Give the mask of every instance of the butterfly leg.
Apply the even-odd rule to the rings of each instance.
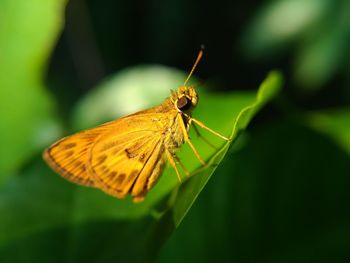
[[[190,147],[199,161],[201,162],[203,166],[207,166],[207,163],[203,160],[194,146],[191,141],[189,137],[184,123],[182,119],[179,121],[180,125],[180,126],[183,132],[184,138],[184,140]],[[181,119],[181,116],[180,117]]]
[[[189,119],[189,123],[190,125],[192,121],[198,125],[202,128],[205,129],[219,137],[225,140],[229,141],[230,139],[226,137],[211,129],[198,120],[191,117]]]
[[[178,178],[179,182],[182,182],[182,180],[179,172],[176,165],[176,162],[171,152],[167,149],[165,150],[167,158],[170,164],[174,169]]]
[[[198,127],[193,124],[192,126],[195,132],[198,137],[199,138],[201,139],[211,147],[216,150],[217,150],[219,149],[215,146],[203,136],[202,136],[197,128]]]
[[[189,177],[190,173],[178,157],[174,154],[173,157],[175,160],[177,164],[178,162],[185,173],[187,177],[188,175]]]

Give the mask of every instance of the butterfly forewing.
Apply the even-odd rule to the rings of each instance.
[[[161,135],[159,132],[150,130],[141,130],[130,133],[120,134],[112,134],[108,136],[105,136],[95,143],[90,152],[90,172],[94,179],[101,189],[107,193],[120,198],[125,197],[130,191],[134,197],[135,195],[132,190],[134,186],[139,185],[138,183],[140,175],[144,173],[149,165],[150,160],[153,160],[152,156],[161,154],[159,150],[155,153],[155,149],[159,149],[161,145]],[[149,177],[153,170],[149,170],[146,176]]]
[[[88,153],[91,147],[98,137],[106,131],[108,125],[102,125],[102,126],[73,135],[62,139],[54,144],[48,149],[44,151],[43,157],[52,168],[61,175],[68,180],[86,186],[96,186],[87,169],[88,159]]]
[[[101,188],[104,192],[122,199],[129,193],[134,197],[134,200],[141,200],[146,192],[154,185],[157,180],[165,162],[163,147],[164,135],[164,130],[168,129],[167,125],[168,121],[163,114],[148,110],[119,119],[89,130],[84,131],[68,137],[64,138],[53,145],[44,152],[44,157],[51,167],[68,180],[83,185]]]

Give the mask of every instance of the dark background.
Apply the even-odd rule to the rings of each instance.
[[[346,86],[348,78],[341,73],[343,59],[339,59],[338,71],[315,88],[318,92],[303,94],[292,79],[296,56],[301,48],[307,45],[303,39],[312,34],[317,35],[311,40],[315,42],[322,41],[316,37],[323,28],[317,28],[319,21],[314,22],[315,25],[302,27],[299,32],[283,43],[272,44],[259,51],[250,50],[246,39],[253,21],[259,12],[269,8],[269,2],[253,1],[223,1],[217,2],[189,1],[102,1],[104,2],[75,0],[68,3],[66,14],[66,25],[53,54],[49,69],[48,79],[54,91],[57,82],[65,81],[65,87],[73,100],[93,87],[103,78],[121,69],[138,64],[163,64],[185,70],[189,70],[202,43],[206,48],[204,58],[196,73],[204,80],[215,83],[210,87],[220,90],[251,90],[257,87],[268,71],[276,68],[282,70],[286,78],[285,91],[290,101],[307,109],[315,109],[349,103],[349,98]],[[330,4],[331,9],[320,15],[319,20],[326,19],[334,20],[342,7],[341,0]],[[314,1],[315,8],[324,1]],[[298,8],[303,9],[303,4],[298,2]],[[297,13],[293,20],[299,20]],[[348,35],[338,41],[345,41]],[[287,22],[276,20],[280,23]]]
[[[259,37],[252,29],[262,22],[256,20],[259,14],[266,12],[281,4],[286,6],[285,10],[278,10],[282,19],[284,12],[288,13],[288,4],[294,1],[276,1],[272,3],[265,1],[223,1],[217,2],[189,1],[102,1],[92,1],[74,0],[69,2],[66,13],[66,25],[55,50],[49,68],[48,80],[55,93],[55,86],[63,81],[73,101],[82,94],[93,87],[102,79],[123,68],[139,64],[162,64],[185,70],[189,70],[201,45],[206,47],[204,59],[197,70],[197,75],[205,81],[210,81],[212,89],[221,90],[251,90],[257,87],[268,71],[275,68],[281,70],[286,78],[285,92],[292,103],[306,109],[317,109],[349,104],[349,77],[344,70],[349,67],[347,46],[349,36],[346,15],[348,8],[346,1],[311,1],[312,5],[305,4],[310,11],[310,19],[298,27],[296,33],[269,44],[262,43],[260,48],[250,46],[259,46]],[[329,77],[319,81],[316,85],[298,85],[293,77],[298,67],[298,56],[305,50],[312,53],[313,49],[320,49],[313,58],[309,58],[310,63],[334,63],[335,70],[329,65]],[[276,20],[276,24],[299,20],[298,13],[304,9],[303,3],[296,1],[292,15],[287,16],[286,21]],[[314,72],[306,72],[313,78],[322,78],[316,68]],[[313,15],[312,9],[322,9],[318,15]],[[330,58],[321,57],[326,52],[330,53]],[[334,37],[332,31],[343,31]],[[330,40],[323,40],[323,34],[329,36]],[[322,41],[335,42],[322,44]],[[318,48],[317,43],[325,47]],[[64,97],[68,101],[65,94],[58,97]],[[256,30],[264,31],[263,27]],[[60,84],[56,89],[62,89]],[[270,32],[266,32],[267,39]],[[307,92],[311,90],[318,92]]]

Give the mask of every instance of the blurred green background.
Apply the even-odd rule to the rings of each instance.
[[[206,1],[46,0],[0,0],[0,185],[0,262],[298,262],[350,262],[350,114],[350,1],[344,0]],[[138,110],[158,104],[169,95],[169,89],[182,85],[202,43],[206,46],[205,53],[192,81],[199,86],[200,102],[194,116],[219,132],[229,135],[234,125],[241,130],[233,130],[234,145],[226,145],[211,159],[213,167],[192,177],[179,187],[172,169],[166,169],[161,181],[140,205],[133,205],[130,200],[116,200],[97,190],[76,186],[62,179],[48,168],[41,159],[41,151],[58,138]],[[192,172],[199,166],[185,145],[180,154]],[[208,158],[216,152],[205,146],[193,135],[193,140],[204,157]],[[278,69],[284,77],[282,90],[281,75],[277,72],[271,74],[261,87],[256,99],[257,90],[270,71]],[[220,147],[224,143],[204,131],[204,135]]]

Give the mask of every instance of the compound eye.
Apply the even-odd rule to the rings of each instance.
[[[190,99],[185,96],[181,97],[177,102],[177,108],[181,111],[186,111],[190,109],[192,105],[192,103]]]

